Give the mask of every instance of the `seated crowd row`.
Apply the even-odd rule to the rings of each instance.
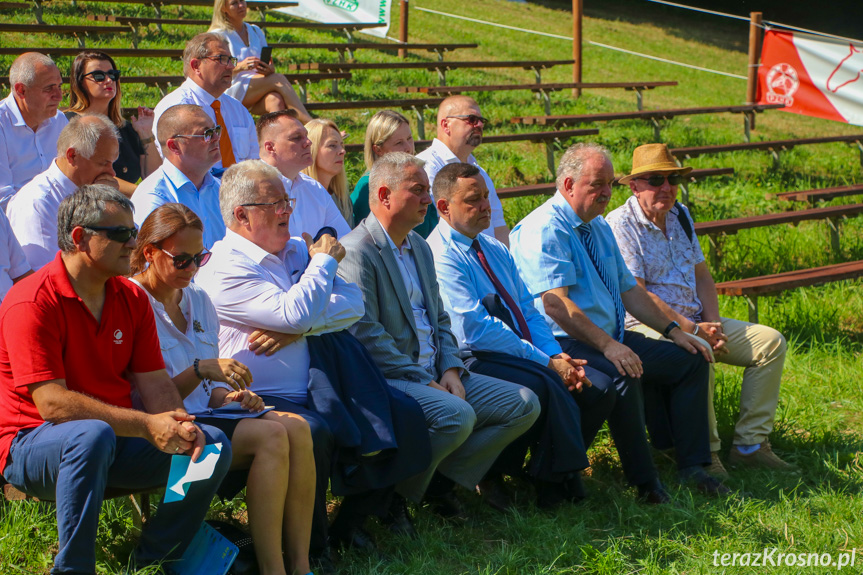
[[[456,486],[477,492],[498,511],[513,505],[504,476],[525,477],[535,486],[537,506],[551,508],[587,497],[580,473],[589,466],[587,449],[607,422],[627,481],[648,505],[672,502],[652,461],[650,446],[674,450],[680,481],[710,495],[729,495],[712,404],[714,360],[745,367],[739,417],[728,459],[734,465],[794,470],[769,448],[786,349],[782,335],[765,326],[720,317],[716,290],[686,208],[676,201],[677,186],[691,169],[677,166],[662,143],[637,147],[630,174],[620,179],[634,194],[605,220],[615,178],[610,153],[596,144],[574,144],[559,161],[556,194],[509,231],[491,178],[472,157],[487,123],[475,101],[458,95],[441,103],[433,146],[415,157],[408,120],[392,110],[374,115],[365,136],[366,173],[348,198],[341,135],[333,123],[317,119],[305,126],[293,109],[265,113],[256,124],[237,100],[226,94],[232,65],[223,37],[203,33],[189,43],[183,56],[188,81],[136,121],[150,124],[157,150],[138,157],[150,173],[130,194],[116,183],[114,165],[125,137],[112,116],[85,109],[69,120],[57,111],[60,74],[47,57],[27,53],[13,63],[13,92],[0,106],[0,130],[6,146],[0,176],[5,214],[0,211],[0,472],[15,488],[56,503],[60,542],[53,572],[95,572],[94,536],[105,487],[135,490],[165,485],[173,454],[199,455],[205,444],[222,444],[214,476],[192,484],[182,502],[163,502],[144,530],[134,558],[139,566],[182,556],[215,495],[232,498],[245,486],[250,528],[261,573],[334,572],[329,547],[375,550],[364,523],[373,514],[395,534],[416,537],[407,502],[451,519],[464,516]],[[89,72],[87,63],[79,71],[101,84],[117,83],[106,66]],[[333,522],[327,518],[327,488],[343,498]],[[317,151],[309,137],[321,133]]]

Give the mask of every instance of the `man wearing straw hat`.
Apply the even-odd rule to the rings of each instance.
[[[734,467],[753,467],[787,471],[797,469],[773,454],[768,437],[773,427],[786,351],[786,340],[778,331],[766,326],[720,317],[715,285],[695,234],[693,221],[686,207],[676,201],[678,185],[691,168],[676,166],[665,144],[646,144],[634,149],[632,173],[620,179],[620,184],[628,184],[633,194],[623,205],[610,213],[607,219],[614,233],[626,264],[638,283],[648,291],[654,300],[667,304],[682,330],[701,338],[711,346],[717,362],[744,367],[739,416],[728,461]],[[718,455],[720,445],[713,405],[714,368],[710,367],[709,416],[712,463],[708,470],[719,476],[728,476]],[[660,334],[628,315],[626,319],[626,327],[652,338],[661,338]]]

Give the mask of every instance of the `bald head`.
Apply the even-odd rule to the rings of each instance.
[[[483,131],[485,124],[479,106],[475,100],[466,96],[458,95],[446,98],[439,107],[437,123],[437,139],[445,144],[462,163],[467,162],[472,151],[481,144]]]
[[[446,116],[462,114],[461,109],[468,107],[474,107],[479,108],[477,103],[472,97],[461,95],[453,95],[443,100],[440,105],[437,118],[438,126],[440,126],[441,121],[446,118]]]
[[[157,129],[157,137],[162,148],[166,147],[167,140],[177,135],[189,133],[186,129],[192,122],[206,118],[210,119],[200,106],[191,104],[182,104],[169,107],[159,118]]]

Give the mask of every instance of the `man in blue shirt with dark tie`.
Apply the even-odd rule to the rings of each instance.
[[[637,283],[626,267],[611,230],[602,215],[610,202],[614,171],[608,150],[596,144],[577,144],[568,149],[560,160],[557,178],[557,193],[518,224],[510,235],[513,256],[534,298],[534,306],[543,313],[565,352],[588,361],[589,365],[603,373],[604,377],[592,378],[594,389],[617,393],[617,402],[608,423],[629,482],[638,487],[640,495],[649,502],[665,502],[669,498],[657,478],[644,431],[644,407],[647,403],[647,423],[657,448],[675,447],[680,481],[692,483],[701,491],[712,495],[727,494],[730,490],[702,469],[711,463],[706,415],[709,354],[704,345],[686,335],[672,319],[668,309],[656,303]],[[626,311],[672,341],[659,342],[625,330]],[[660,444],[660,439],[671,439],[673,444]]]
[[[584,451],[611,410],[612,401],[576,403],[571,391],[577,398],[584,387],[590,385],[591,368],[584,368],[584,360],[574,360],[564,353],[541,314],[533,306],[533,298],[519,274],[515,263],[504,244],[481,232],[490,226],[491,212],[488,187],[478,168],[467,163],[451,163],[441,168],[435,179],[434,196],[440,221],[428,238],[441,288],[441,296],[459,346],[459,355],[471,370],[493,377],[505,377],[534,391],[540,401],[542,414],[530,430],[512,443],[503,451],[486,477],[485,482],[500,482],[503,474],[516,475],[521,471],[529,447],[531,456],[528,472],[536,488],[539,507],[551,508],[567,500],[575,501],[585,497],[579,472],[589,465]],[[586,421],[582,421],[579,405],[591,412]]]

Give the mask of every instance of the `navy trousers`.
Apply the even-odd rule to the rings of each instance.
[[[93,574],[96,568],[95,545],[100,509],[106,487],[135,490],[161,487],[167,484],[172,455],[160,451],[144,439],[117,437],[109,424],[99,420],[78,420],[59,424],[45,423],[35,428],[20,431],[12,442],[9,460],[3,474],[8,482],[23,492],[40,499],[55,500],[59,539],[59,548],[51,574]],[[164,559],[179,559],[200,527],[214,495],[231,463],[231,445],[224,433],[213,427],[200,425],[208,444],[222,442],[222,451],[211,479],[190,483],[184,500],[170,503],[161,503],[156,514],[144,528],[135,556],[137,565],[142,566]]]

